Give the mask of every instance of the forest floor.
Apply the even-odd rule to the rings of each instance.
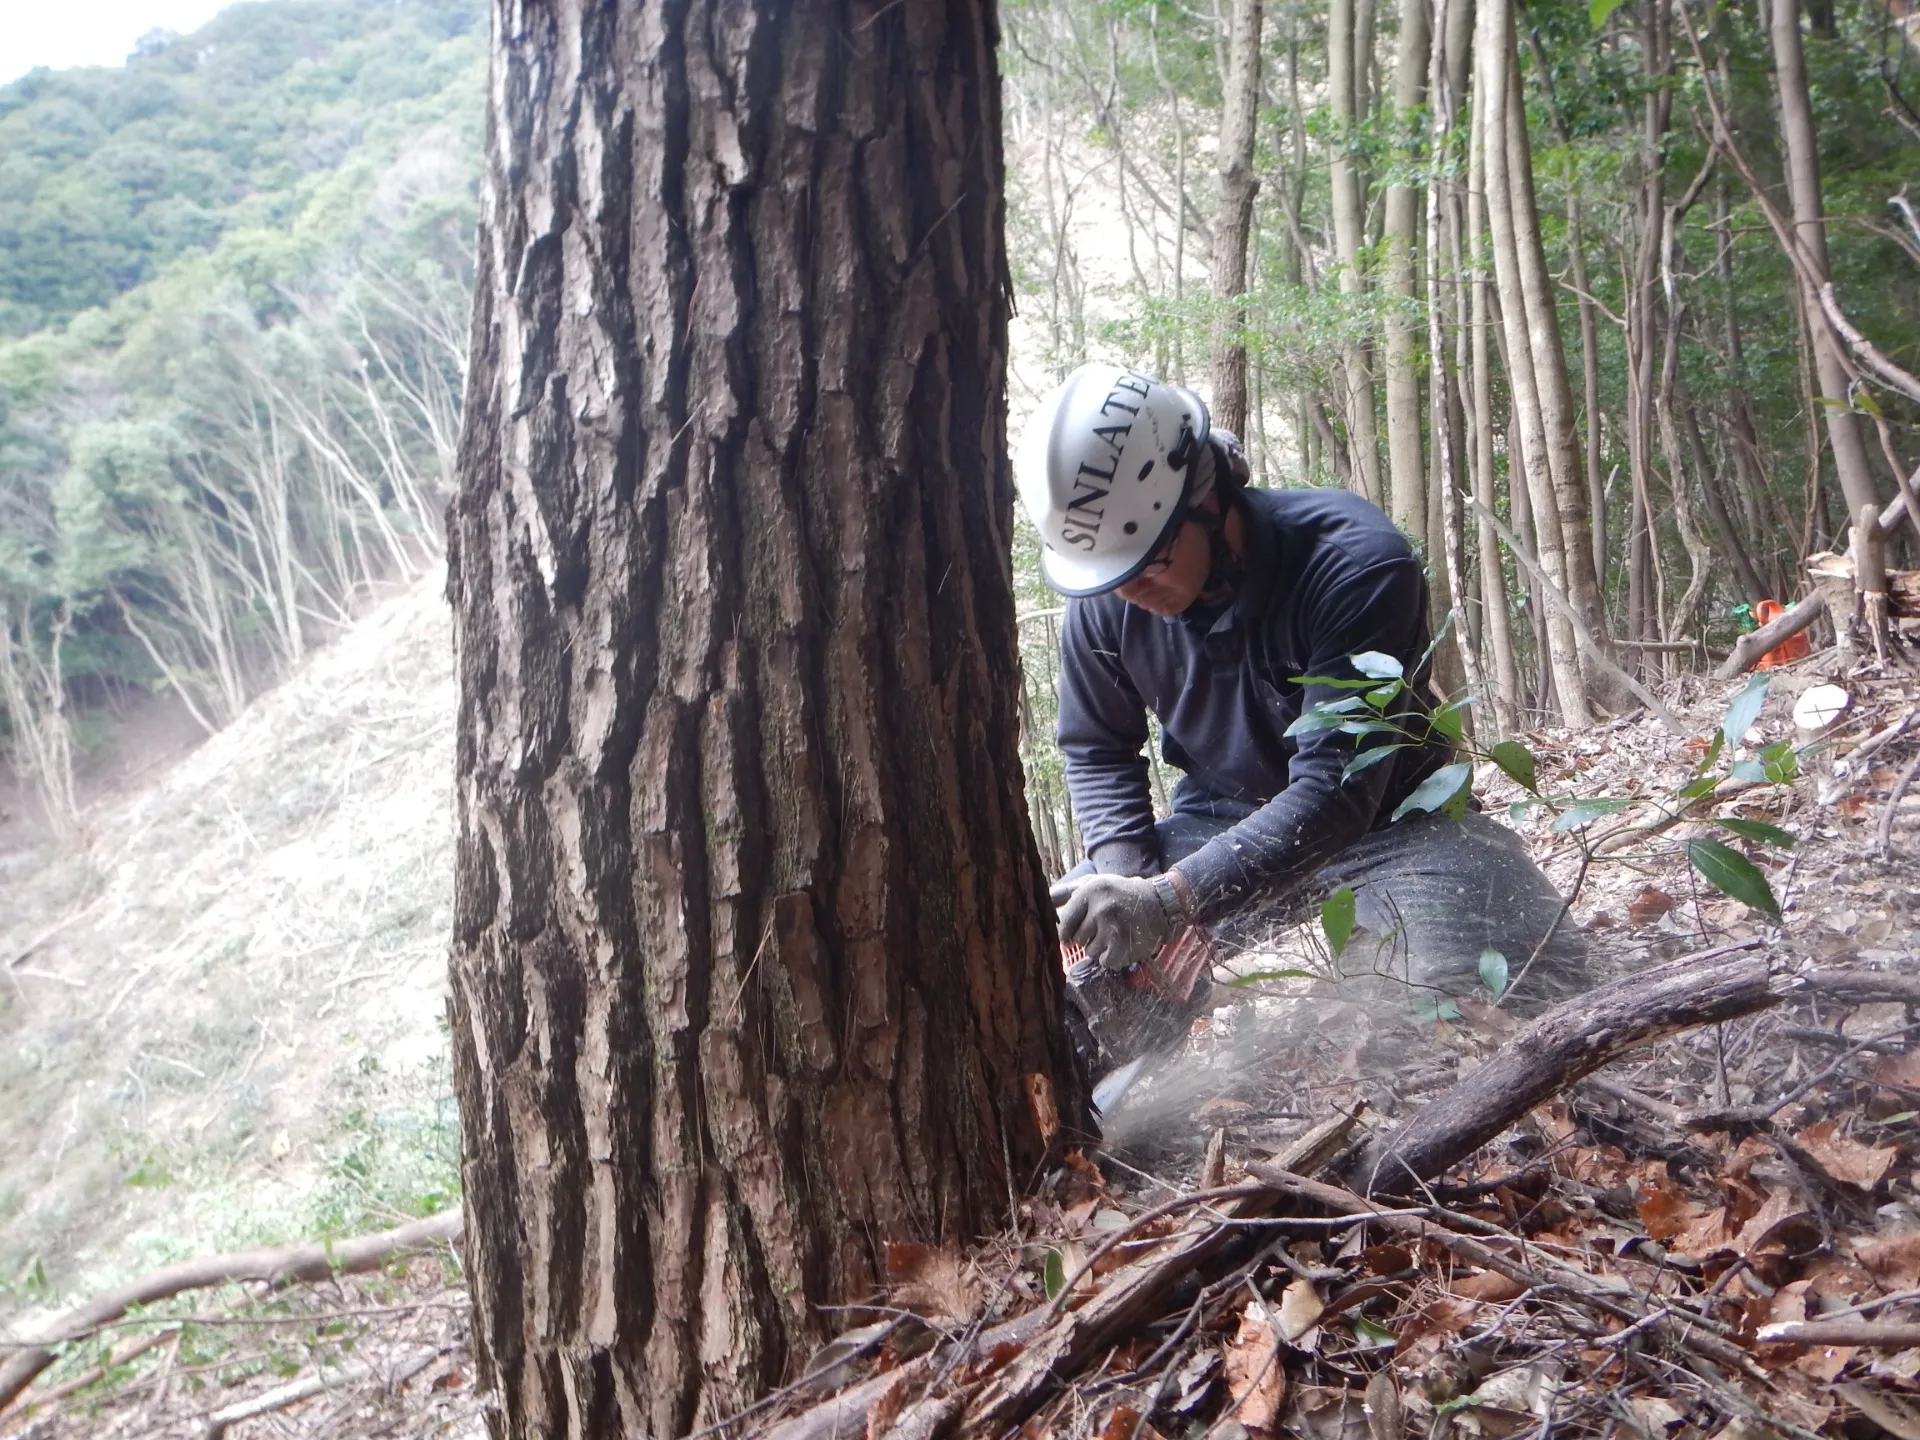
[[[1051,1386],[1027,1433],[1102,1436],[1289,1434],[1309,1440],[1590,1431],[1664,1437],[1865,1433],[1860,1422],[1920,1438],[1920,1347],[1763,1344],[1758,1326],[1834,1315],[1899,1320],[1920,1300],[1920,1045],[1908,1009],[1798,1001],[1661,1040],[1538,1107],[1433,1184],[1434,1212],[1562,1279],[1537,1288],[1373,1225],[1294,1233],[1114,1335]],[[40,909],[5,917],[3,1179],[4,1319],[20,1325],[154,1263],[236,1246],[379,1228],[446,1203],[456,1179],[441,1025],[452,707],[443,606],[427,586],[396,599],[149,789],[95,812],[84,859],[7,862],[9,886]],[[1376,1130],[1414,1112],[1509,1041],[1519,1025],[1493,998],[1383,1007],[1288,979],[1224,988],[1182,1052],[1157,1064],[1108,1120],[1104,1147],[1077,1153],[1023,1202],[1018,1227],[958,1257],[898,1246],[880,1338],[732,1433],[762,1431],[842,1383],[900,1377],[872,1415],[908,1404],[917,1349],[1043,1315],[1065,1283],[1080,1311],[1222,1217],[1187,1200],[1201,1186],[1239,1184],[1311,1126],[1353,1111]],[[1784,912],[1778,927],[1699,881],[1681,849],[1696,822],[1648,832],[1600,860],[1584,857],[1599,831],[1643,819],[1647,808],[1602,816],[1580,834],[1540,806],[1516,819],[1608,978],[1745,939],[1802,968],[1844,964],[1911,976],[1920,950],[1920,795],[1887,807],[1920,753],[1920,686],[1904,675],[1840,674],[1830,653],[1775,674],[1764,709],[1720,770],[1784,738],[1806,745],[1793,781],[1724,790],[1713,812],[1791,831],[1792,850],[1736,842],[1767,873]],[[2,1436],[479,1433],[458,1256],[444,1247],[367,1274],[322,1285],[210,1289],[145,1309],[78,1342],[0,1422]],[[1694,776],[1737,686],[1682,680],[1665,688],[1687,734],[1643,715],[1581,731],[1527,734],[1546,794],[1611,800],[1669,794]],[[1660,1328],[1682,1313],[1746,1355],[1750,1374],[1703,1368]],[[1794,732],[1790,711],[1807,686],[1838,679],[1853,703],[1819,739]],[[1326,945],[1312,925],[1231,970],[1328,967]],[[945,1374],[978,1395],[1022,1348],[1004,1343]],[[1477,793],[1494,814],[1525,794],[1485,766]],[[1779,1108],[1757,1123],[1717,1130],[1692,1123],[1705,1113]],[[1589,1281],[1622,1313],[1595,1312]]]

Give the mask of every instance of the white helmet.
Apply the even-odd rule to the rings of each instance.
[[[1127,583],[1144,567],[1186,515],[1194,458],[1210,434],[1207,408],[1194,392],[1118,366],[1086,363],[1043,399],[1024,431],[1015,460],[1015,478],[1023,503],[1043,538],[1042,571],[1050,586],[1069,597],[1095,595]]]

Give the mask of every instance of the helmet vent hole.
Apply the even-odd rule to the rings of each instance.
[[[1153,509],[1157,511],[1162,509],[1162,502],[1157,501],[1153,503]]]
[[[1139,528],[1137,522],[1132,521],[1128,521],[1124,523],[1123,529],[1126,534],[1131,535],[1137,532]]]
[[[1142,467],[1137,478],[1139,481],[1144,482],[1153,469],[1155,464],[1154,460],[1148,459]]]

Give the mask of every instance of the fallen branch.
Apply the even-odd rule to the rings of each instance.
[[[121,1318],[131,1308],[168,1299],[191,1290],[238,1282],[259,1282],[275,1288],[298,1282],[313,1282],[376,1269],[393,1258],[457,1241],[462,1231],[462,1210],[454,1209],[383,1232],[324,1245],[315,1244],[235,1252],[176,1263],[103,1294],[56,1319],[40,1335],[0,1363],[0,1411],[8,1407],[35,1378],[58,1358],[57,1346],[80,1339]]]
[[[1635,1048],[1680,1031],[1737,1018],[1773,1006],[1800,983],[1784,963],[1760,951],[1758,941],[1749,940],[1684,957],[1563,1002],[1534,1021],[1473,1072],[1403,1122],[1396,1131],[1367,1145],[1340,1175],[1360,1193],[1394,1193],[1435,1176],[1480,1147],[1541,1102]]]
[[[1763,1343],[1783,1343],[1805,1345],[1870,1347],[1894,1349],[1904,1349],[1920,1346],[1920,1323],[1887,1322],[1852,1319],[1832,1319],[1801,1322],[1785,1322],[1766,1325],[1760,1328],[1756,1338]]]
[[[279,1411],[305,1400],[337,1388],[376,1378],[391,1386],[403,1383],[431,1363],[440,1352],[430,1347],[406,1358],[391,1368],[380,1362],[358,1362],[328,1373],[324,1370],[214,1411],[206,1417],[201,1440],[220,1440],[228,1428],[243,1421]]]
[[[1759,658],[1807,628],[1829,609],[1826,596],[1817,592],[1798,602],[1772,621],[1739,637],[1726,661],[1714,673],[1714,679],[1727,680],[1735,678],[1750,668]]]

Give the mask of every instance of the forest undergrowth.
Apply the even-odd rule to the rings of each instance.
[[[1906,672],[1840,671],[1832,651],[1777,672],[1731,763],[1787,741],[1800,760],[1792,783],[1745,788],[1658,829],[1620,809],[1575,827],[1536,805],[1514,821],[1564,893],[1604,981],[1697,972],[1702,984],[1750,959],[1765,975],[1749,1014],[1652,1038],[1587,1079],[1566,1083],[1412,1192],[1366,1199],[1321,1177],[1350,1175],[1354,1147],[1453,1095],[1462,1078],[1511,1060],[1524,1025],[1488,994],[1448,1004],[1298,979],[1228,983],[1234,975],[1337,969],[1320,925],[1309,924],[1222,965],[1215,1006],[1108,1118],[1103,1142],[1056,1146],[1061,1163],[1014,1199],[1006,1230],[965,1252],[891,1246],[889,1287],[828,1328],[843,1332],[793,1384],[720,1433],[853,1434],[919,1407],[932,1431],[1102,1436],[1291,1434],[1307,1440],[1541,1434],[1722,1435],[1907,1434],[1920,1416],[1920,1212],[1912,1166],[1920,1145],[1920,1027],[1914,1014],[1920,797],[1907,788],[1920,757],[1920,688]],[[138,1310],[71,1343],[0,1429],[5,1436],[207,1434],[208,1416],[248,1416],[285,1434],[478,1433],[457,1246],[318,1285],[213,1287]],[[1643,714],[1589,728],[1526,733],[1540,793],[1620,798],[1672,795],[1699,774],[1710,736],[1742,687],[1683,678],[1662,695],[1696,737]],[[1778,926],[1705,882],[1682,848],[1696,829],[1727,819],[1780,828],[1793,846],[1741,844],[1782,909]],[[1850,703],[1822,734],[1795,728],[1793,712],[1811,686],[1838,682]],[[1529,792],[1483,768],[1475,797],[1495,814]],[[1641,828],[1624,846],[1600,840],[1615,815]]]

